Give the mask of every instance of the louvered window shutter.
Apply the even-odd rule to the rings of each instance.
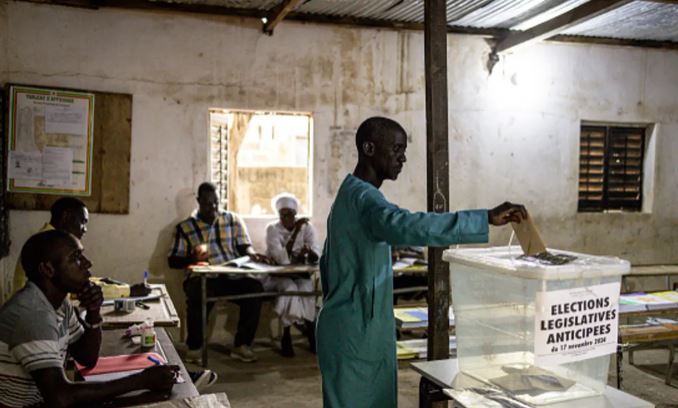
[[[604,180],[605,158],[605,138],[606,132],[604,127],[591,127],[588,126],[581,129],[580,159],[579,178],[579,212],[600,211],[604,210]]]
[[[581,132],[579,180],[579,196],[578,211],[583,212],[600,212],[606,210],[640,211],[642,207],[642,176],[645,128],[628,127],[582,126]]]
[[[228,198],[227,192],[228,180],[228,129],[227,124],[212,120],[211,127],[211,180],[217,187],[217,191],[219,195],[221,207],[227,210]]]
[[[644,144],[644,129],[632,128],[615,128],[608,128],[606,176],[607,180],[607,209],[631,210],[640,211],[642,203],[642,164]]]

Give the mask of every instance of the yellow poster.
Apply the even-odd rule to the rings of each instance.
[[[86,196],[91,195],[91,184],[93,140],[94,94],[63,90],[22,86],[10,86],[9,95],[9,126],[7,172],[9,192],[18,192]]]

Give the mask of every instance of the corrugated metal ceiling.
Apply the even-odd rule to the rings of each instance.
[[[527,30],[590,1],[588,0],[447,0],[447,18],[449,26],[476,29],[496,29]],[[678,42],[678,2],[667,4],[655,1],[636,1],[572,27],[562,33],[570,35],[637,40],[667,41]],[[385,23],[424,23],[424,0],[301,0],[293,12],[294,16],[303,16],[306,21],[318,17],[325,21],[336,19],[359,19],[363,22],[370,21]],[[157,2],[192,5],[217,6],[232,9],[248,10],[260,15],[280,4],[283,0],[153,0]]]
[[[585,22],[565,31],[563,34],[582,35],[596,37],[625,38],[644,40],[673,41],[678,43],[678,5],[665,4],[642,1],[637,1]]]

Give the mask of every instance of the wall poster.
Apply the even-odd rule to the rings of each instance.
[[[93,140],[94,94],[90,93],[35,87],[12,85],[9,89],[9,122],[7,168],[7,190],[11,192],[87,196],[91,196]]]

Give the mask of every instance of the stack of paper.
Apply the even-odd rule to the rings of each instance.
[[[621,313],[639,311],[654,310],[678,308],[678,291],[664,291],[651,293],[639,292],[627,294],[622,294],[619,301]]]
[[[428,326],[428,307],[408,307],[406,308],[394,308],[394,313],[397,327],[402,329],[425,328]],[[451,306],[448,313],[450,326],[454,326],[454,316]]]
[[[417,266],[423,266],[427,265],[427,261],[422,259],[405,257],[393,262],[392,267],[393,270],[405,270],[412,267]]]
[[[397,358],[403,360],[416,358],[421,359],[426,358],[427,354],[427,339],[413,339],[409,340],[401,340],[396,342]],[[453,354],[456,352],[456,336],[450,336],[449,341],[450,353]]]
[[[244,256],[237,258],[233,259],[226,262],[222,265],[236,267],[249,270],[256,271],[275,271],[280,269],[279,267],[258,262],[253,262],[249,256]]]

